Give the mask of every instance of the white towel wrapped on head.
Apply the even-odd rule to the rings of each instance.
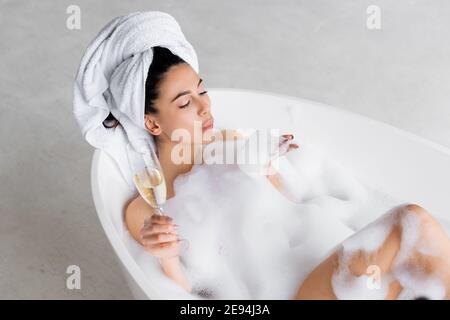
[[[158,11],[147,11],[133,13],[115,18],[107,24],[89,44],[82,58],[76,77],[74,88],[74,114],[83,136],[91,145],[108,153],[116,162],[125,180],[133,189],[132,173],[129,167],[126,151],[126,143],[131,142],[135,148],[141,149],[145,146],[143,142],[148,141],[151,147],[155,149],[153,137],[145,128],[144,118],[145,86],[148,71],[153,58],[153,52],[152,47],[158,46],[166,48],[185,61],[198,73],[198,64],[196,52],[190,43],[185,38],[177,21],[169,14]],[[113,128],[106,128],[103,123],[110,113],[119,121],[120,125]]]

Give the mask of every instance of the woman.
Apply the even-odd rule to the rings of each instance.
[[[321,263],[299,285],[295,299],[331,299],[351,297],[360,290],[361,283],[356,282],[373,266],[377,267],[378,276],[388,280],[382,298],[389,299],[401,298],[402,282],[420,286],[431,283],[427,279],[423,282],[404,279],[412,274],[401,269],[405,266],[412,266],[407,270],[421,270],[422,279],[428,275],[437,276],[439,280],[437,285],[446,299],[450,298],[450,240],[438,222],[423,208],[414,204],[406,204],[394,208],[369,226],[359,231]],[[217,131],[212,131],[213,117],[210,107],[210,100],[197,73],[185,62],[165,48],[154,47],[154,59],[149,70],[146,85],[145,116],[146,128],[155,138],[158,155],[166,180],[168,199],[175,197],[174,182],[176,178],[191,171],[194,162],[177,164],[171,160],[171,153],[178,143],[171,140],[173,131],[182,128],[194,136],[194,122],[201,122],[203,133],[211,133],[211,139],[202,140],[202,145],[223,138],[225,133],[235,139],[245,138],[236,131],[224,130],[221,135],[216,135]],[[153,209],[139,196],[130,202],[126,210],[126,223],[131,234],[149,253],[159,258],[163,272],[190,293],[192,286],[182,269],[179,257],[181,241],[177,235],[177,226],[172,218],[155,214]],[[363,249],[347,250],[356,241],[363,242],[373,236],[375,231],[383,235],[377,246]],[[272,186],[288,197],[277,174],[266,176]],[[417,238],[415,243],[426,243],[428,251],[409,246],[412,236]],[[284,135],[284,144],[288,144],[287,152],[296,149],[298,145],[290,143],[293,135]],[[396,265],[400,256],[404,257],[401,266]],[[409,227],[415,221],[418,227],[414,230]],[[343,278],[356,280],[348,282],[340,282]],[[430,254],[429,244],[433,244],[433,250]],[[432,298],[434,294],[430,293],[426,298]],[[192,144],[193,156],[196,146]],[[407,297],[403,289],[403,298]]]

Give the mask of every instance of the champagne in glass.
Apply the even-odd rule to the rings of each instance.
[[[162,207],[166,200],[166,185],[164,177],[161,171],[157,168],[151,168],[145,167],[143,171],[139,173],[135,173],[133,179],[136,186],[140,194],[146,202],[154,208],[158,209],[158,213],[163,214]]]
[[[162,207],[167,198],[165,178],[159,161],[153,149],[148,142],[145,142],[145,151],[140,152],[133,147],[131,143],[127,143],[127,151],[129,163],[133,173],[133,180],[137,189],[144,200],[152,207],[157,210],[158,214],[164,215]]]

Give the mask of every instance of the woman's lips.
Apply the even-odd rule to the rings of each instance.
[[[203,130],[207,130],[212,128],[214,124],[214,120],[212,119],[210,120],[208,120],[203,127]]]

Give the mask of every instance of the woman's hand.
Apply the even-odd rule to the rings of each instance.
[[[166,275],[177,283],[188,292],[191,292],[192,288],[187,278],[182,271],[181,264],[179,258],[181,243],[183,240],[179,238],[176,229],[177,225],[173,223],[173,219],[167,216],[154,214],[149,219],[144,220],[144,225],[140,232],[141,236],[141,241],[146,251],[159,258],[160,263],[163,270]]]
[[[278,158],[291,150],[299,148],[297,144],[289,142],[295,137],[291,134],[285,134],[277,137],[264,131],[264,129],[260,129],[247,136],[245,141],[240,148],[245,151],[244,155],[248,153],[251,155],[251,159],[257,158],[257,161],[250,161],[238,162],[239,167],[243,172],[249,176],[259,176],[263,175],[266,176],[276,174],[277,162]],[[269,143],[269,148],[260,148],[261,143]]]
[[[293,143],[289,142],[294,138],[293,134],[285,134],[280,137],[280,142],[278,148],[277,153],[275,156],[279,157],[288,152],[294,149],[295,149],[299,148],[298,144]]]
[[[272,162],[277,160],[278,157],[280,157],[290,151],[299,148],[298,144],[289,142],[294,138],[293,134],[285,134],[280,137],[278,148],[276,148],[270,156],[270,160],[267,164],[267,174],[270,175],[276,174],[276,170],[272,167]]]
[[[176,229],[177,225],[173,223],[173,219],[167,216],[154,214],[152,216],[144,221],[144,226],[140,231],[141,241],[146,251],[159,258],[161,262],[176,257],[180,254],[180,250],[182,239],[179,238]]]

